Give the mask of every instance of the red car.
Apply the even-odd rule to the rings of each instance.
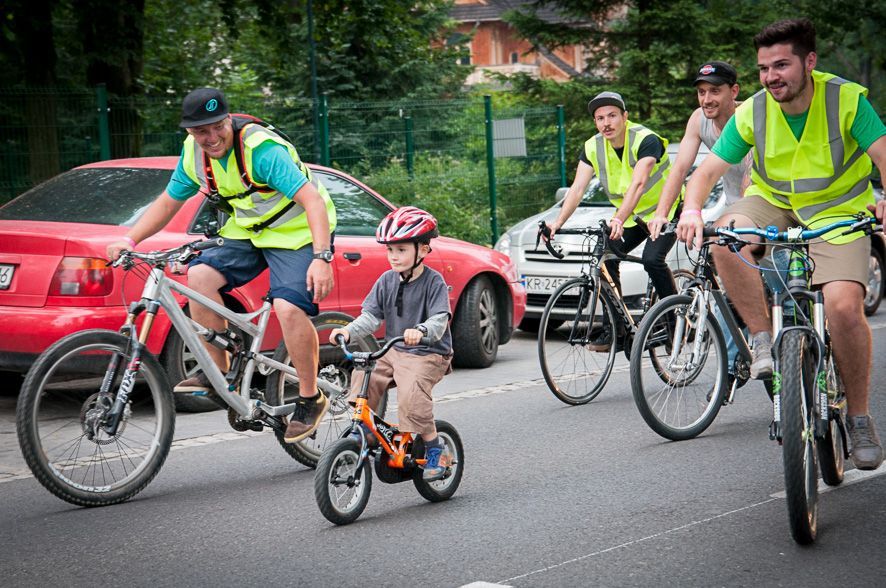
[[[118,329],[124,318],[127,304],[139,296],[144,283],[135,274],[105,267],[105,246],[125,233],[166,184],[178,159],[174,156],[105,161],[76,168],[44,182],[0,208],[0,370],[24,372],[42,350],[67,333],[93,328]],[[506,343],[524,314],[526,297],[513,263],[498,251],[443,236],[435,241],[427,264],[441,272],[449,286],[456,365],[462,367],[486,367],[494,361],[499,344]],[[335,243],[335,289],[321,305],[321,310],[339,310],[355,317],[376,277],[389,268],[384,247],[375,242],[374,229],[393,206],[370,188],[342,172],[319,166],[310,166],[334,199],[338,216]],[[137,246],[140,251],[171,247],[198,238],[219,219],[202,197],[188,200],[164,230]],[[153,328],[147,347],[160,358],[172,381],[180,381],[197,366],[164,315]],[[237,310],[257,309],[268,288],[267,273],[226,296],[226,305]],[[177,398],[181,409],[199,410],[214,407],[201,397]],[[267,349],[272,351],[280,339],[279,325],[273,320],[264,341]]]

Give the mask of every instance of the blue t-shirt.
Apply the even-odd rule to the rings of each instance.
[[[306,176],[292,159],[287,149],[281,145],[269,140],[262,143],[252,151],[253,179],[258,183],[267,185],[291,199],[294,195],[308,180]],[[197,193],[200,187],[184,171],[182,162],[183,152],[166,188],[167,193],[175,200],[186,200]],[[217,161],[226,169],[226,164],[231,151],[228,151],[223,158]]]

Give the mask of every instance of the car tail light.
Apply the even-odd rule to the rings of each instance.
[[[64,257],[60,262],[53,276],[48,295],[53,296],[105,296],[111,293],[113,285],[113,273],[106,260],[97,258]]]

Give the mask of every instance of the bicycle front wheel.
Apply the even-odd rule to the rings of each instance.
[[[823,480],[828,486],[836,486],[842,483],[844,476],[845,458],[843,440],[843,433],[845,429],[844,415],[846,414],[847,404],[843,384],[835,365],[833,355],[828,351],[826,365],[827,384],[829,403],[829,419],[825,437],[817,443],[820,472]]]
[[[142,349],[140,369],[116,430],[112,436],[104,430],[105,419],[123,382],[124,371],[132,359],[127,338],[113,331],[91,330],[73,334],[61,339],[41,354],[31,368],[22,386],[17,406],[16,421],[19,443],[26,462],[38,481],[59,498],[79,506],[102,506],[123,502],[141,491],[160,470],[172,443],[175,417],[174,402],[166,373],[152,354]],[[113,356],[119,357],[119,368],[110,383],[109,396],[100,396],[99,391]]]
[[[339,391],[329,396],[329,408],[321,423],[313,434],[295,443],[286,443],[282,432],[275,431],[278,441],[287,454],[306,466],[314,468],[325,448],[341,437],[351,424],[350,406],[347,401],[350,386],[352,366],[339,348],[328,343],[330,330],[349,324],[354,319],[346,314],[338,312],[324,312],[311,319],[318,332],[320,344],[318,377],[334,384]],[[279,405],[294,401],[299,395],[299,381],[275,370],[268,376],[264,401],[271,405]],[[379,345],[372,336],[349,342],[349,348],[358,351],[376,351]],[[281,342],[272,358],[287,365],[293,365],[285,345]],[[376,412],[381,418],[385,415],[388,395],[384,393]],[[288,417],[282,417],[284,425],[288,423]]]
[[[815,540],[817,529],[817,505],[818,501],[816,440],[814,433],[814,423],[817,416],[814,399],[815,393],[815,370],[814,359],[809,349],[809,334],[799,330],[791,330],[783,332],[780,350],[780,367],[782,383],[780,392],[782,444],[786,500],[791,533],[795,541],[800,544],[809,544]]]
[[[542,314],[538,340],[538,351],[541,368],[546,382],[552,393],[563,402],[572,405],[586,404],[595,398],[604,387],[610,375],[614,364],[618,341],[616,324],[613,312],[597,282],[582,277],[566,281],[550,297]],[[563,325],[557,329],[549,328],[549,323],[563,321]]]
[[[725,342],[717,322],[709,315],[702,323],[699,316],[699,302],[694,295],[672,295],[658,302],[644,317],[633,344],[630,365],[632,392],[641,416],[651,429],[665,438],[676,441],[694,438],[708,428],[718,414],[727,386],[727,360]]]

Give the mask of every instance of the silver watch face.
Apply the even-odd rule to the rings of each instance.
[[[320,259],[327,262],[333,262],[333,254],[331,250],[322,250],[324,251],[317,252],[313,254],[314,259]]]

